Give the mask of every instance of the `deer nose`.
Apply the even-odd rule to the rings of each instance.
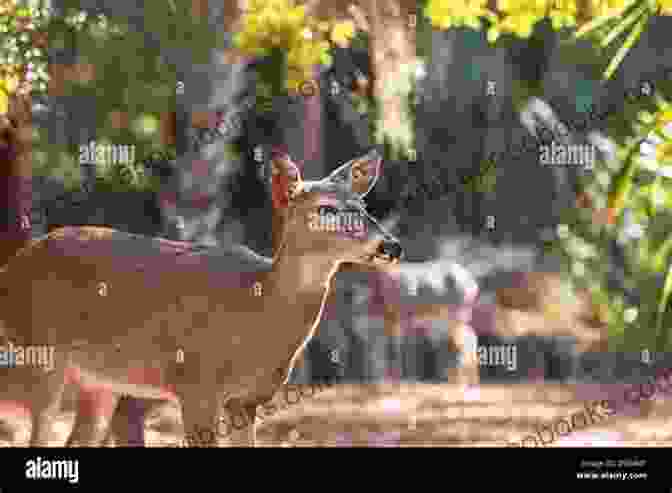
[[[403,255],[403,250],[399,241],[393,238],[385,238],[379,245],[377,250],[377,254],[381,255],[385,255],[389,256],[393,260],[400,260]]]

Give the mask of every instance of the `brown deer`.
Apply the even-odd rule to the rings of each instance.
[[[469,326],[471,310],[479,294],[478,286],[475,280],[466,269],[449,259],[442,259],[432,262],[406,262],[386,265],[376,264],[349,263],[342,266],[339,272],[364,273],[368,275],[370,285],[383,302],[372,305],[368,315],[382,319],[386,334],[398,344],[402,337],[419,325],[427,326],[437,322],[444,325],[448,334],[447,340],[451,350],[457,353],[463,353],[466,347],[465,339],[472,331]],[[451,278],[458,286],[462,299],[456,304],[438,303],[434,300],[428,303],[408,290],[409,285],[431,284],[434,292],[446,291],[446,278]],[[466,358],[463,365],[450,372],[447,379],[452,383],[478,383],[478,365],[473,363],[473,359]],[[283,231],[287,218],[286,208],[274,207],[273,212],[272,240],[274,249],[278,249],[282,241],[279,232]],[[354,159],[353,185],[362,193],[366,191],[371,178],[369,168],[360,165]],[[326,304],[335,303],[333,290]]]
[[[399,343],[403,336],[414,334],[438,339],[439,345],[448,344],[449,351],[462,355],[461,364],[444,374],[448,383],[474,384],[479,382],[479,365],[477,355],[469,348],[475,335],[525,336],[530,335],[571,335],[577,338],[579,352],[594,350],[606,339],[599,328],[600,324],[591,318],[591,311],[583,292],[568,297],[559,293],[563,289],[557,274],[534,272],[517,276],[510,285],[497,290],[497,302],[493,305],[475,305],[478,294],[478,285],[467,270],[447,259],[442,258],[436,261],[421,263],[406,262],[390,266],[344,264],[339,272],[366,272],[373,295],[368,303],[364,319],[355,321],[366,333],[383,324],[386,334]],[[142,430],[145,424],[145,409],[138,410],[138,402],[123,400],[114,415],[113,435],[117,444],[129,445],[126,437],[140,433],[128,433],[127,427]],[[410,284],[433,284],[433,292],[445,290],[445,277],[452,278],[462,290],[458,303],[429,301],[422,295],[413,296]],[[274,208],[274,232],[283,231],[286,218],[282,208]],[[162,404],[151,408],[151,414],[167,416]],[[274,235],[274,245],[279,248],[279,235]],[[477,320],[470,320],[474,308],[478,314]],[[326,305],[335,302],[328,298]]]
[[[111,415],[110,431],[106,443],[113,443],[117,446],[135,446],[142,444],[146,417],[153,414],[165,416],[170,403],[146,401],[126,398],[121,400],[113,414],[110,408],[110,398],[102,395],[100,389],[91,388],[82,392],[79,413],[85,416],[90,416],[89,421],[101,422]],[[271,161],[272,174],[270,192],[274,206],[272,210],[272,246],[274,252],[278,252],[282,246],[283,232],[287,227],[290,210],[283,205],[282,191],[287,187],[289,181],[296,179],[296,174],[300,172],[299,167],[292,160],[285,149],[274,148]],[[339,181],[347,177],[343,174],[350,170],[352,190],[363,196],[368,193],[376,179],[376,167],[371,165],[371,156],[367,155],[349,161],[338,171],[334,172],[332,176],[340,176]],[[356,264],[344,263],[339,271],[361,271],[361,269],[372,274],[379,274],[383,265],[375,264]],[[330,290],[325,306],[333,302],[333,290]],[[295,367],[303,365],[303,357],[298,357]],[[290,176],[284,171],[288,169],[291,171]],[[72,434],[79,435],[77,428]]]
[[[30,213],[32,162],[32,152],[31,100],[26,96],[12,94],[9,98],[9,112],[0,116],[0,267],[4,266],[15,253],[29,243],[31,235]],[[23,414],[24,410],[17,404],[23,400],[25,383],[18,384],[20,379],[28,375],[20,368],[0,368],[0,406],[11,415]],[[19,431],[12,422],[6,431],[13,436]],[[4,345],[2,327],[0,323],[0,346]]]
[[[473,332],[469,326],[471,310],[477,299],[479,292],[477,283],[467,270],[449,259],[440,259],[440,261],[416,263],[407,262],[387,265],[375,264],[349,263],[343,265],[339,272],[364,273],[368,275],[370,284],[383,302],[370,307],[369,316],[378,317],[382,319],[386,334],[398,345],[402,337],[415,327],[421,325],[427,327],[438,322],[444,325],[450,350],[459,353],[464,353],[466,346],[465,338]],[[446,291],[446,277],[455,281],[461,291],[462,299],[456,304],[438,303],[434,300],[428,303],[423,301],[422,297],[409,293],[408,285],[431,284],[434,292]],[[448,381],[452,383],[478,383],[479,379],[478,367],[473,358],[465,358],[462,365],[449,372]],[[273,212],[272,239],[274,251],[279,248],[282,240],[280,233],[288,219],[286,208],[274,207]],[[371,168],[359,165],[357,160],[353,160],[353,186],[363,194],[368,188]],[[335,303],[333,290],[326,304]],[[285,152],[276,152],[275,156],[286,156]],[[440,278],[434,279],[438,273]]]
[[[144,444],[144,430],[146,417],[152,414],[164,415],[171,404],[165,401],[157,401],[129,398],[120,399],[110,391],[94,385],[79,385],[76,409],[76,422],[70,438],[70,443],[78,445],[98,445],[107,422],[110,422],[110,432],[106,441],[121,446],[132,446]],[[288,209],[280,204],[282,200],[281,194],[288,184],[287,178],[296,179],[296,175],[286,177],[282,170],[289,170],[293,173],[298,167],[287,154],[276,149],[271,160],[273,175],[272,193],[276,207],[273,208],[273,243],[274,251],[278,251],[281,245],[282,233],[286,227]],[[376,171],[373,167],[369,166],[369,155],[348,162],[344,169],[352,169],[354,191],[362,195],[368,192]],[[137,372],[136,378],[144,383],[158,384],[161,379],[157,372],[146,369]],[[297,366],[302,365],[302,357],[297,362]],[[79,383],[70,378],[69,383]],[[353,266],[349,266],[345,270],[353,270]],[[372,273],[378,272],[373,268]]]
[[[379,265],[353,263],[343,264],[339,271],[343,273],[365,273],[379,302],[371,302],[367,309],[364,331],[368,331],[379,324],[370,322],[375,318],[380,319],[388,336],[399,346],[403,336],[415,331],[445,340],[452,352],[465,355],[467,345],[466,338],[473,333],[469,323],[471,309],[478,295],[478,286],[466,270],[452,261],[443,259],[434,262]],[[160,415],[168,422],[173,421],[171,428],[179,428],[178,418],[165,402],[140,401],[126,398],[121,400],[112,417],[111,431],[108,440],[118,446],[132,446],[142,444],[142,436],[146,418],[151,415]],[[461,290],[461,298],[452,304],[426,301],[423,297],[408,293],[408,284],[433,284],[433,292],[446,291],[446,278],[452,278]],[[464,357],[458,367],[449,370],[446,375],[448,383],[476,384],[479,380],[479,368],[475,358]],[[365,166],[367,156],[351,161],[348,165],[352,166],[353,188],[359,193],[365,194],[369,188],[371,167]],[[273,249],[278,251],[282,243],[281,232],[285,229],[288,219],[287,208],[275,206],[273,210]],[[276,150],[271,161],[273,172],[273,182],[272,191],[282,190],[285,177],[280,171],[283,167],[282,160],[292,160],[284,151]],[[89,414],[109,415],[111,411],[102,408],[106,401],[97,398],[101,405],[97,412],[90,406],[97,401],[93,390],[84,396],[82,410]],[[330,306],[335,303],[334,290],[331,290],[325,305]],[[296,363],[295,368],[303,363],[301,358]],[[433,330],[439,323],[442,330]]]
[[[56,370],[41,374],[30,403],[33,424],[31,442],[36,447],[47,443],[47,430],[55,412],[59,410],[66,376],[84,386],[104,387],[115,393],[148,399],[171,399],[166,387],[179,397],[186,429],[215,427],[222,406],[228,415],[244,413],[253,422],[257,406],[269,400],[284,381],[318,324],[332,277],[341,263],[388,263],[397,261],[401,254],[400,243],[365,211],[362,194],[353,187],[354,168],[350,162],[320,181],[303,182],[298,169],[288,159],[280,162],[286,187],[275,195],[274,206],[286,208],[289,215],[282,245],[271,261],[241,246],[215,249],[127,234],[105,228],[65,227],[33,242],[11,260],[0,275],[3,290],[0,307],[6,337],[15,344],[44,343],[56,347]],[[307,222],[326,202],[360,213],[368,225],[364,235],[310,230]],[[133,382],[133,373],[155,367],[163,385]],[[375,152],[357,162],[374,168],[367,193],[379,176],[380,159]],[[253,427],[230,437],[233,443],[254,444]]]

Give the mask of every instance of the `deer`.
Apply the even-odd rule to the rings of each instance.
[[[0,268],[18,251],[30,242],[31,230],[29,207],[30,191],[30,179],[32,171],[32,124],[31,101],[28,96],[12,93],[9,97],[9,107],[6,114],[0,114],[0,229]],[[0,368],[0,407],[14,415],[20,415],[26,412],[17,405],[24,395],[25,384],[20,384],[21,378],[28,375],[21,367],[10,369]],[[15,433],[20,431],[11,426],[9,431]],[[0,345],[2,345],[2,333],[0,329]]]
[[[30,206],[30,181],[32,173],[32,103],[30,97],[22,94],[14,93],[9,95],[9,105],[8,112],[0,117],[0,187],[0,210],[4,216],[2,223],[3,229],[0,242],[0,267],[4,266],[16,253],[30,244],[32,233]],[[29,399],[36,372],[29,368],[18,366],[10,368],[0,368],[0,414],[10,417],[10,423],[3,423],[3,429],[15,438],[20,432],[19,423],[29,418],[29,413],[23,403]],[[5,346],[6,338],[0,323],[0,346]],[[68,391],[74,396],[79,390],[76,385],[68,385]]]
[[[470,345],[470,338],[475,337],[469,325],[471,310],[478,296],[478,285],[468,270],[449,259],[444,258],[431,262],[408,262],[384,264],[343,263],[338,272],[344,274],[366,274],[370,285],[383,302],[371,304],[366,314],[366,320],[356,316],[356,324],[365,326],[357,329],[371,332],[373,319],[379,319],[384,327],[384,332],[393,339],[395,350],[400,351],[400,342],[403,336],[414,330],[423,335],[427,334],[434,339],[445,339],[450,351],[465,356]],[[135,399],[123,399],[113,414],[107,442],[122,446],[135,446],[142,442],[146,417],[151,414],[161,414],[161,407],[166,403],[152,402],[139,402]],[[466,385],[479,383],[478,366],[475,358],[465,357],[457,365],[446,372],[447,382]],[[271,159],[273,201],[277,202],[275,191],[283,189],[282,182],[285,177],[280,172],[282,160],[289,160],[293,168],[297,166],[284,148],[276,148]],[[289,219],[287,207],[273,207],[272,218],[272,249],[277,252],[282,244],[282,233]],[[360,192],[366,192],[368,185],[370,167],[363,166],[356,160],[350,163],[353,167],[353,181]],[[434,295],[430,302],[425,297],[416,295],[413,285],[430,286]],[[457,288],[459,299],[448,304],[446,292],[450,290],[446,279],[451,279]],[[326,306],[334,303],[334,290],[327,297]],[[302,365],[302,358],[298,359],[295,369]],[[94,412],[87,403],[88,413]]]
[[[256,407],[268,401],[285,382],[319,322],[332,278],[342,263],[386,264],[398,262],[402,254],[401,243],[388,232],[391,222],[381,224],[366,212],[364,199],[379,178],[381,157],[374,151],[354,162],[347,163],[319,181],[304,181],[297,167],[287,160],[277,160],[282,190],[275,190],[273,206],[287,209],[288,219],[282,244],[272,260],[239,245],[215,248],[123,233],[109,228],[64,227],[35,240],[16,254],[0,272],[0,313],[4,338],[21,345],[35,341],[55,347],[55,369],[49,373],[38,372],[29,405],[32,423],[31,446],[47,444],[50,423],[59,408],[66,380],[111,391],[116,399],[123,394],[142,399],[168,400],[175,394],[181,405],[185,429],[216,427],[220,409],[229,416],[244,414],[254,423]],[[326,202],[360,213],[368,226],[363,234],[309,230],[308,221]],[[155,367],[161,383],[133,383],[133,371]],[[229,436],[232,444],[255,445],[254,427]],[[359,187],[354,178],[368,165],[366,191]]]
[[[356,331],[368,334],[382,330],[390,337],[396,351],[401,351],[400,343],[405,335],[413,334],[423,337],[429,337],[446,346],[445,350],[463,356],[457,366],[445,370],[445,381],[450,384],[473,385],[479,382],[479,367],[476,358],[468,357],[469,339],[473,335],[468,316],[471,307],[466,297],[463,303],[455,304],[432,302],[422,302],[423,296],[414,296],[407,293],[408,278],[415,279],[420,273],[417,265],[409,263],[414,272],[409,272],[409,265],[402,262],[395,266],[369,266],[361,264],[347,264],[342,266],[338,274],[352,273],[365,274],[368,282],[374,292],[382,296],[366,304],[364,317],[355,315]],[[161,422],[169,424],[168,429],[179,429],[178,418],[165,402],[149,401],[141,402],[128,398],[122,400],[112,416],[108,443],[113,443],[117,446],[136,446],[142,442],[139,438],[143,432],[147,418],[151,416],[161,416]],[[440,264],[429,263],[422,268],[447,268],[448,261]],[[329,306],[334,303],[332,290],[325,304]],[[433,288],[439,293],[446,288],[442,277],[440,287]],[[295,371],[303,362],[301,357],[294,367]],[[237,422],[247,426],[244,419],[240,418]]]
[[[532,262],[532,253],[514,250],[501,259],[495,258],[498,252],[477,242],[469,242],[463,245],[488,259],[484,262],[468,262],[463,266],[454,262],[459,252],[444,246],[438,259],[425,262],[405,262],[389,265],[344,264],[338,272],[366,274],[365,284],[369,289],[357,290],[354,322],[356,331],[365,336],[378,330],[381,325],[399,353],[404,335],[429,338],[436,350],[456,354],[459,358],[456,367],[440,368],[443,380],[450,384],[473,385],[480,383],[479,357],[476,353],[477,337],[483,335],[518,336],[571,335],[577,338],[579,352],[596,350],[595,343],[604,341],[604,334],[599,334],[599,323],[591,319],[590,308],[584,293],[576,293],[576,297],[564,301],[560,295],[561,283],[556,274],[535,272],[513,275],[510,284],[497,288],[495,305],[478,300],[480,287],[477,278],[496,268],[512,268],[511,259],[516,258],[515,264],[519,269]],[[127,426],[141,431],[150,408],[138,410],[137,403],[125,399],[119,406],[113,417],[112,434],[117,444],[129,445]],[[281,232],[287,219],[282,208],[274,208],[273,232]],[[451,289],[453,283],[457,289],[458,298],[450,301],[446,295]],[[559,320],[548,311],[562,309],[564,317]],[[275,250],[279,247],[281,238],[274,233],[273,243]],[[151,414],[162,414],[159,406],[154,406]],[[432,288],[428,294],[424,287]],[[327,306],[334,301],[327,299]]]
[[[446,337],[450,351],[461,354],[467,350],[474,335],[469,323],[471,319],[471,311],[479,296],[479,286],[474,276],[463,266],[455,262],[449,254],[442,258],[426,262],[399,262],[391,264],[377,264],[345,263],[338,272],[344,274],[365,274],[371,287],[379,302],[369,307],[366,320],[355,320],[356,324],[363,321],[362,331],[370,331],[369,317],[378,318],[383,325],[385,334],[391,337],[398,353],[401,337],[422,326],[430,336]],[[458,366],[447,373],[446,377],[450,383],[473,384],[478,382],[478,366],[472,358],[464,358]],[[274,250],[280,247],[282,239],[279,233],[288,219],[286,209],[274,207],[272,218],[272,242]],[[365,186],[367,181],[366,168],[358,167],[354,178],[360,182],[360,187]],[[433,296],[427,297],[419,296],[417,290],[419,286],[430,287]],[[448,300],[446,294],[450,290],[449,283],[455,286],[459,299]],[[274,155],[290,159],[285,148],[276,148]],[[328,304],[333,301],[334,295],[332,291]]]

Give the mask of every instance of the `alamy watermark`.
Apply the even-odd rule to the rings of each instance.
[[[38,456],[36,459],[27,460],[25,464],[25,477],[28,479],[54,479],[67,481],[72,484],[79,484],[79,460],[56,460],[44,459]]]
[[[29,346],[15,345],[9,342],[7,346],[0,346],[0,367],[10,367],[25,366],[42,367],[51,372],[54,368],[54,346]]]
[[[313,213],[309,215],[308,226],[311,232],[330,232],[345,233],[364,234],[366,227],[365,217],[361,212],[355,211],[331,211],[324,208],[320,208],[319,213]]]
[[[561,145],[554,141],[556,135],[562,138],[568,138],[571,133],[580,134],[586,134],[591,131],[595,122],[607,120],[611,115],[618,111],[619,104],[614,103],[600,113],[593,104],[586,107],[585,118],[579,122],[557,122],[553,130],[549,129],[542,125],[537,129],[539,136],[525,136],[518,145],[510,143],[505,152],[497,151],[491,151],[485,160],[487,164],[476,175],[466,175],[461,177],[462,185],[466,185],[480,178],[493,167],[503,158],[518,159],[528,152],[538,153],[540,164],[547,166],[581,166],[586,170],[592,170],[595,159],[595,148],[591,145]],[[626,90],[623,95],[626,102],[632,103],[653,97],[656,91],[656,85],[663,81],[672,82],[672,67],[664,67],[656,71],[656,80],[642,79],[637,85]]]
[[[79,145],[79,163],[85,165],[94,165],[107,166],[121,164],[133,164],[135,161],[135,145],[100,144],[90,140],[89,144]]]
[[[468,334],[465,343],[464,351],[460,354],[461,364],[471,363],[480,366],[499,366],[506,367],[508,371],[517,371],[517,348],[516,344],[500,345],[477,345],[477,337],[473,334]]]
[[[596,152],[596,148],[593,144],[579,145],[567,145],[559,144],[554,141],[549,145],[541,145],[539,149],[539,160],[541,165],[548,166],[582,166],[587,169],[593,169],[595,161]]]

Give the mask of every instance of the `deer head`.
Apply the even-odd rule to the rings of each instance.
[[[291,247],[292,255],[327,255],[337,263],[387,264],[399,261],[402,255],[401,243],[388,232],[393,223],[382,225],[367,213],[364,198],[371,190],[380,176],[381,158],[376,150],[346,163],[321,180],[304,181],[298,167],[287,154],[278,152],[273,156],[272,163],[273,178],[272,183],[273,206],[276,214],[282,217],[284,223],[282,239],[277,243],[278,251]]]

